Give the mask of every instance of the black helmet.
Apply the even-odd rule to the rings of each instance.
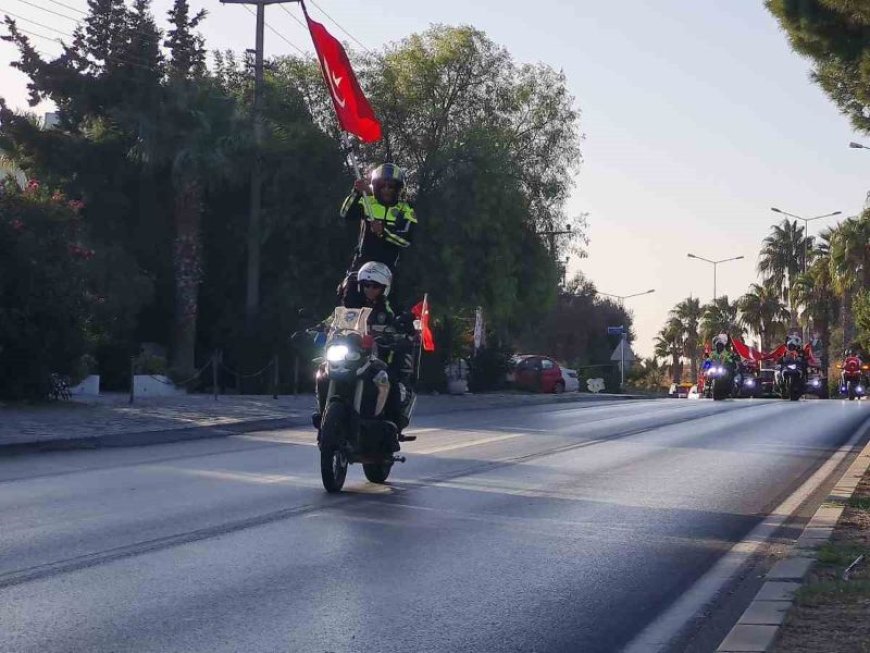
[[[392,181],[397,184],[397,191],[400,193],[405,183],[405,174],[403,170],[394,164],[390,163],[384,163],[376,168],[371,174],[371,183],[373,192],[377,195],[381,187],[387,182]]]

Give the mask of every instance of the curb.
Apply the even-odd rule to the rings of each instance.
[[[830,540],[835,526],[861,480],[870,467],[870,442],[868,442],[808,523],[786,557],[775,564],[766,576],[766,581],[741,617],[717,649],[717,653],[763,653],[769,650],[793,603],[795,594],[815,561],[818,549]],[[866,421],[862,427],[866,433],[870,426]]]
[[[0,443],[0,457],[4,457],[30,453],[72,450],[145,446],[193,440],[224,437],[258,431],[272,431],[310,424],[308,413],[290,413],[287,417],[244,420],[222,424],[202,426],[189,426],[167,429],[112,433],[88,437],[68,438],[52,438],[28,442]],[[439,409],[427,414],[431,415],[498,408],[514,408],[526,406],[579,403],[599,398],[606,401],[620,399],[631,400],[649,398],[641,395],[591,395],[586,392],[575,395],[555,395],[537,400],[508,402],[495,400],[472,405],[456,405]],[[518,395],[518,397],[541,397],[541,395]]]

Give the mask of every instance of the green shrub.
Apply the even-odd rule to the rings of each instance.
[[[50,193],[35,180],[31,180],[23,191],[10,181],[0,188],[0,372],[0,397],[14,399],[46,399],[53,393],[52,374],[71,380],[80,376],[82,357],[89,352],[94,339],[91,321],[93,296],[88,287],[88,266],[95,253],[84,242],[83,226],[79,215],[81,203],[67,200],[59,193]]]

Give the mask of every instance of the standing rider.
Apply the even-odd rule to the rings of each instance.
[[[340,289],[340,295],[353,294],[357,291],[357,282],[352,278],[364,263],[375,262],[385,264],[391,273],[395,273],[402,250],[409,247],[417,220],[413,207],[401,198],[405,183],[405,173],[396,164],[384,163],[371,173],[369,182],[363,179],[356,180],[353,191],[342,204],[340,214],[347,222],[360,222],[360,236],[350,270]]]

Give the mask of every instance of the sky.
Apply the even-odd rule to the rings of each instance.
[[[603,292],[622,296],[655,288],[655,294],[625,300],[634,315],[638,355],[651,355],[655,336],[673,305],[690,295],[709,302],[713,293],[713,266],[687,257],[688,252],[713,260],[743,255],[746,259],[719,265],[717,294],[737,298],[758,278],[755,269],[760,243],[780,217],[770,211],[772,206],[807,218],[839,210],[846,216],[859,213],[870,186],[870,151],[847,148],[850,141],[862,139],[809,77],[810,63],[790,50],[786,37],[760,0],[624,0],[618,3],[583,0],[538,0],[532,4],[494,0],[443,0],[436,2],[381,0],[309,0],[309,13],[343,40],[349,40],[329,16],[369,49],[377,49],[437,23],[475,26],[509,51],[518,63],[543,63],[563,71],[581,114],[583,160],[568,207],[569,214],[588,213],[589,257],[569,262],[569,275],[581,270]],[[254,17],[244,7],[207,0],[191,0],[191,7],[210,12],[202,28],[208,48],[242,50],[254,46]],[[312,50],[307,31],[289,15],[302,18],[298,4],[267,7],[266,56]],[[75,22],[44,10],[78,18],[82,15],[51,0],[0,0],[0,14],[11,12],[63,32],[71,33]],[[8,65],[18,54],[8,43],[0,42],[0,93],[11,106],[26,108],[26,78]],[[153,0],[154,15],[163,26],[170,0]],[[45,53],[57,53],[58,44],[34,37],[34,45]],[[20,26],[45,35],[60,35],[22,20]],[[836,219],[811,222],[810,233],[816,233]],[[57,0],[82,11],[86,0]]]

